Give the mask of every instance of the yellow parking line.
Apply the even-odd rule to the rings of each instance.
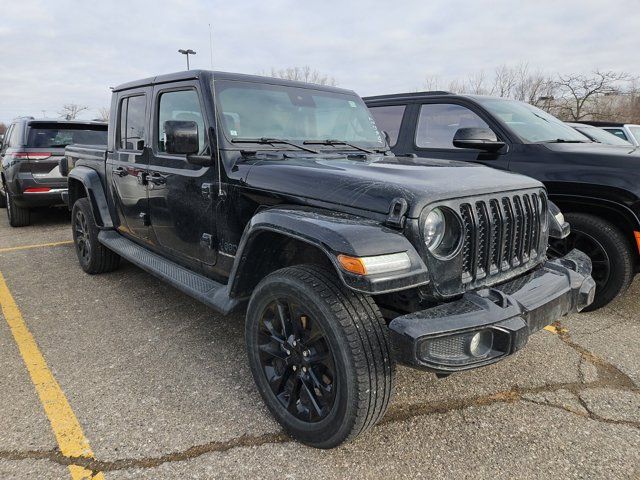
[[[55,379],[25,322],[19,309],[10,292],[3,276],[0,271],[0,305],[4,316],[10,328],[23,360],[49,420],[62,454],[68,457],[74,457],[93,458],[93,453],[79,423],[60,386]],[[69,469],[72,479],[98,479],[103,480],[103,474],[99,472],[95,474],[79,465],[70,465]]]
[[[0,248],[0,253],[15,251],[31,249],[37,248],[50,247],[65,245],[72,244],[74,241],[59,241],[61,242],[56,242],[19,246],[14,247]]]

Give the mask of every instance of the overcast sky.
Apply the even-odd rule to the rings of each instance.
[[[489,75],[497,65],[525,62],[549,72],[587,72],[597,67],[640,74],[640,3],[636,0],[619,0],[614,4],[600,0],[473,1],[425,0],[385,2],[354,0],[308,2],[288,0],[213,1],[209,0],[139,1],[4,0],[0,13],[0,120],[5,122],[18,115],[55,116],[63,103],[79,103],[90,107],[84,118],[95,117],[99,108],[109,106],[109,87],[131,80],[185,69],[185,57],[176,52],[180,47],[197,50],[191,68],[210,68],[209,23],[213,26],[213,66],[218,70],[257,74],[275,68],[308,65],[335,78],[339,85],[365,95],[419,90],[427,76],[437,76],[446,81],[484,70]]]

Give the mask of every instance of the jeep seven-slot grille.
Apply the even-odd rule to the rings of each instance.
[[[539,193],[508,196],[463,204],[460,207],[463,229],[462,264],[462,280],[466,283],[512,269],[535,259],[540,238],[540,220]]]

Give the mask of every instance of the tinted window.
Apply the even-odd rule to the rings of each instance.
[[[453,149],[453,139],[456,132],[459,128],[477,127],[482,128],[490,128],[477,114],[462,106],[453,104],[426,104],[421,106],[416,135],[416,146],[424,148],[436,148]]]
[[[121,103],[120,115],[119,119],[120,125],[120,149],[135,150],[137,145],[138,140],[144,140],[145,136],[146,106],[146,96],[134,96],[123,99]]]
[[[20,136],[21,129],[18,124],[14,124],[12,127],[9,138],[8,139],[8,147],[13,148],[15,148],[21,145]]]
[[[625,133],[622,129],[616,128],[607,128],[606,130],[616,136],[625,140],[629,140]]]
[[[401,124],[405,109],[405,105],[398,105],[396,106],[391,106],[371,107],[370,110],[374,118],[379,129],[388,133],[391,147],[395,146],[397,142]]]
[[[62,148],[70,144],[79,144],[106,145],[107,141],[107,126],[70,125],[50,124],[31,124],[28,135],[27,146],[37,148],[54,148],[58,147]]]
[[[169,120],[192,121],[196,123],[198,127],[199,147],[201,153],[204,149],[205,141],[205,126],[200,106],[198,95],[195,90],[186,90],[163,93],[160,97],[158,127],[158,149],[163,152],[165,151],[164,140],[164,123]]]

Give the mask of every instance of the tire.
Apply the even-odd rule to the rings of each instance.
[[[16,205],[11,194],[7,189],[5,194],[5,198],[7,214],[10,226],[15,227],[22,227],[30,225],[30,210],[27,208],[20,207]]]
[[[5,191],[0,191],[0,208],[6,208],[7,204],[6,195],[4,192]]]
[[[581,213],[568,213],[564,215],[571,227],[571,232],[564,245],[560,246],[560,254],[566,253],[574,247],[584,251],[592,259],[593,267],[592,275],[596,283],[596,292],[594,302],[583,311],[591,311],[601,308],[626,291],[631,283],[634,273],[635,256],[631,244],[617,227],[611,223],[597,216]]]
[[[319,448],[331,448],[351,440],[377,423],[387,410],[393,392],[395,365],[388,337],[388,329],[377,306],[369,296],[350,291],[341,284],[333,271],[312,264],[283,268],[267,276],[256,287],[250,300],[246,316],[245,337],[250,367],[259,390],[269,410],[290,435],[305,444]]]
[[[98,234],[99,230],[95,222],[89,199],[85,197],[79,199],[74,203],[72,211],[72,225],[73,241],[80,265],[85,272],[91,274],[96,274],[109,272],[118,268],[120,261],[120,256],[107,248],[98,241]]]

